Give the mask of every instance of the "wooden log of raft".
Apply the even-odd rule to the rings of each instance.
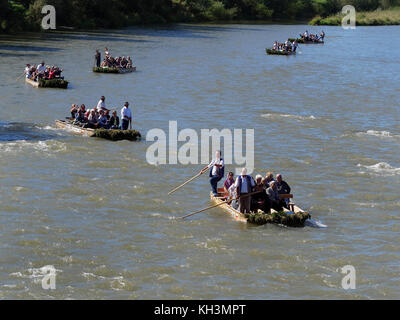
[[[61,79],[53,79],[47,80],[43,79],[39,79],[39,81],[34,81],[30,79],[26,78],[25,77],[25,82],[35,87],[46,88],[58,88],[67,89],[68,85],[69,82],[65,80]]]
[[[260,211],[256,213],[244,214],[239,211],[235,209],[230,205],[223,199],[219,197],[215,197],[211,191],[210,195],[211,201],[216,204],[220,204],[219,207],[229,214],[237,221],[261,225],[269,223],[285,225],[291,227],[304,227],[305,221],[311,217],[311,215],[303,210],[299,207],[293,204],[293,211],[290,211],[284,208],[282,212],[278,212],[272,209],[270,213],[265,213]]]
[[[139,131],[135,130],[129,130],[107,129],[101,129],[83,128],[77,125],[72,124],[72,120],[55,120],[56,127],[72,132],[72,133],[84,136],[101,138],[114,141],[125,140],[136,141],[141,139],[141,135]]]

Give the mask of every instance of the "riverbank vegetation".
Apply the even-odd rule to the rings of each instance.
[[[400,7],[394,7],[394,8],[383,10],[380,7],[376,10],[368,12],[366,11],[356,12],[356,25],[361,26],[367,26],[390,25],[400,25]],[[341,25],[343,19],[345,15],[341,13],[336,14],[325,17],[318,16],[312,19],[310,23],[312,25],[332,25],[337,26]]]
[[[314,24],[322,24],[330,22],[337,22],[336,13],[341,11],[342,5],[353,4],[357,10],[374,12],[360,13],[360,22],[365,13],[365,21],[381,14],[375,11],[379,8],[387,9],[400,4],[400,0],[138,0],[132,1],[124,0],[0,0],[0,32],[15,32],[27,30],[40,30],[41,22],[44,15],[41,11],[44,5],[53,5],[56,9],[56,18],[57,28],[66,27],[77,29],[115,28],[141,24],[151,24],[185,22],[199,22],[232,21],[249,20],[272,21],[282,19],[286,21],[307,20],[317,16],[313,21]],[[397,20],[390,15],[397,16],[398,10],[389,10],[393,12],[383,20],[391,22]]]

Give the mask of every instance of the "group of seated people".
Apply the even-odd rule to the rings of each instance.
[[[324,40],[325,34],[323,30],[320,35],[319,37],[318,34],[310,34],[307,29],[303,34],[300,34],[300,36],[303,40],[307,41],[311,41],[315,42],[322,41]]]
[[[276,51],[295,52],[298,46],[296,39],[295,41],[294,39],[293,43],[288,40],[286,42],[282,43],[275,41],[273,45],[272,50]]]
[[[77,104],[72,104],[70,112],[71,112],[71,118],[74,119],[73,124],[80,126],[84,128],[91,128],[96,129],[100,128],[109,129],[120,129],[120,123],[119,118],[115,109],[110,117],[110,110],[96,109],[98,108],[87,109],[83,103],[79,108]]]
[[[133,67],[133,63],[129,55],[127,58],[125,56],[121,57],[115,57],[115,58],[110,55],[108,50],[109,49],[105,48],[105,56],[100,66],[103,67],[122,68],[131,68]]]
[[[85,128],[100,129],[98,128],[110,129],[114,129],[127,130],[129,125],[132,125],[132,114],[129,108],[129,103],[125,102],[124,106],[121,110],[121,122],[115,110],[110,114],[110,109],[106,108],[105,101],[105,97],[102,95],[96,107],[92,109],[87,109],[83,103],[79,108],[77,104],[72,104],[70,111],[71,115],[72,124]]]
[[[282,178],[282,174],[277,174],[275,180],[272,172],[268,172],[264,177],[258,174],[254,178],[246,173],[246,169],[244,168],[241,176],[238,176],[235,180],[233,172],[229,172],[224,183],[224,188],[225,196],[231,199],[230,205],[235,209],[243,213],[248,212],[257,212],[259,209],[265,213],[270,213],[271,209],[282,212],[283,208],[289,209],[289,198],[281,197],[281,195],[290,195],[291,188]],[[247,194],[252,193],[257,193],[250,196],[246,196],[242,199],[237,196],[246,180],[246,184],[250,184],[250,190],[246,190]]]
[[[45,66],[45,62],[43,61],[38,66],[27,64],[25,69],[25,73],[26,77],[27,78],[34,81],[39,81],[39,79],[49,80],[54,79],[63,79],[65,78],[61,76],[61,74],[63,70],[58,67],[54,66],[48,66],[50,65]]]

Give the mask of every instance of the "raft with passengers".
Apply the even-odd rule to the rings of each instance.
[[[229,172],[222,188],[218,188],[218,182],[223,180],[225,164],[220,151],[217,151],[214,159],[196,175],[183,184],[169,192],[169,194],[174,192],[197,177],[209,171],[210,182],[212,190],[210,194],[210,198],[214,205],[198,211],[194,212],[182,217],[186,218],[195,214],[200,213],[212,208],[220,207],[238,221],[260,225],[271,223],[283,225],[291,227],[304,227],[306,221],[310,219],[311,215],[296,205],[293,201],[293,196],[291,193],[291,189],[287,182],[283,180],[282,175],[278,174],[275,180],[272,173],[268,172],[264,177],[260,175],[256,175],[255,179],[250,175],[247,174],[246,168],[243,168],[240,175],[235,178],[233,172]]]
[[[116,57],[115,58],[110,55],[108,48],[105,48],[105,57],[101,63],[101,53],[97,49],[95,56],[95,65],[93,68],[93,72],[100,73],[117,73],[121,74],[124,73],[128,73],[136,71],[136,67],[133,64],[132,60],[130,56]]]
[[[64,70],[56,66],[48,66],[50,65],[45,66],[45,62],[43,61],[37,65],[33,65],[27,64],[24,71],[23,75],[25,75],[25,82],[37,88],[58,88],[67,89],[68,85],[68,81],[64,80],[64,78],[61,74]]]
[[[125,102],[124,106],[121,110],[121,123],[116,110],[113,110],[110,116],[110,109],[106,108],[105,103],[105,98],[103,95],[94,109],[86,109],[86,107],[83,103],[79,108],[76,104],[72,104],[70,111],[72,117],[68,117],[64,120],[56,120],[56,127],[70,131],[70,132],[84,136],[102,138],[115,141],[122,140],[129,140],[133,141],[140,140],[141,136],[140,132],[136,130],[132,130],[132,114],[128,102]]]
[[[273,47],[270,49],[266,48],[266,53],[270,55],[284,55],[288,56],[289,55],[295,55],[298,45],[297,41],[295,40],[292,42],[288,40],[283,43],[276,41],[273,43]]]
[[[307,29],[303,34],[299,34],[300,36],[301,37],[296,39],[292,38],[287,39],[292,42],[296,40],[298,43],[307,44],[323,44],[324,42],[325,34],[323,30],[320,34],[321,35],[315,34],[310,34]]]

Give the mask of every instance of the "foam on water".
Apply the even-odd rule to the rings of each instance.
[[[27,152],[27,149],[37,153],[41,153],[45,154],[56,153],[66,151],[67,146],[64,142],[48,140],[44,141],[35,141],[35,142],[24,140],[20,140],[16,141],[3,143],[0,143],[0,151],[3,152],[15,153],[22,152]]]
[[[393,135],[388,131],[383,131],[369,130],[365,132],[359,132],[355,134],[358,136],[372,136],[384,138],[393,138],[400,137],[397,135]]]
[[[293,119],[299,121],[309,121],[316,120],[316,117],[312,115],[308,116],[295,115],[291,114],[287,114],[271,113],[268,113],[260,115],[265,118],[272,119],[286,118]]]
[[[385,162],[380,162],[373,165],[366,165],[358,164],[357,167],[364,168],[365,168],[370,172],[381,175],[390,176],[392,176],[400,174],[400,168],[396,168]]]

